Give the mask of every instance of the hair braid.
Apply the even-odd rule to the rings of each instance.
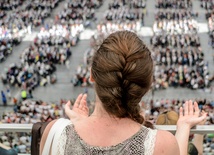
[[[150,52],[148,49],[135,33],[127,31],[121,31],[112,34],[107,38],[104,41],[95,54],[93,58],[92,67],[92,76],[95,81],[95,88],[98,96],[101,101],[104,108],[107,112],[111,114],[120,118],[128,117],[139,123],[143,123],[144,121],[143,117],[140,114],[140,108],[139,103],[144,95],[149,89],[152,81],[153,65]]]

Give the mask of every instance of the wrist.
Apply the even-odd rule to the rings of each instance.
[[[181,123],[180,125],[178,122],[176,127],[178,131],[178,129],[186,130],[190,130],[191,128],[192,127],[188,124]]]

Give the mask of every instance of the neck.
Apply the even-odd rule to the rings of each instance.
[[[107,112],[103,107],[101,102],[97,96],[96,98],[95,107],[93,113],[89,116],[92,117],[107,118],[114,118],[114,116],[113,116],[108,113]]]
[[[114,125],[114,123],[118,124],[120,122],[124,122],[124,120],[127,124],[127,122],[132,123],[130,122],[137,123],[129,118],[119,118],[115,116],[110,114],[103,108],[102,103],[96,94],[96,98],[95,107],[93,112],[89,117],[90,119],[95,120],[102,119],[103,124],[104,122],[107,123],[107,122],[111,124],[113,123]]]

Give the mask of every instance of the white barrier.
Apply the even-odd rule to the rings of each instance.
[[[31,131],[33,124],[0,124],[0,132],[27,132],[31,132]],[[197,133],[201,134],[204,133],[202,134],[214,133],[214,125],[197,125],[197,126],[192,129],[191,128],[191,133]],[[162,130],[166,130],[171,132],[175,132],[176,130],[176,126],[174,125],[155,125],[155,128]]]

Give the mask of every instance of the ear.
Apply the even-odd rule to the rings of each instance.
[[[92,82],[95,82],[93,76],[92,78],[91,68],[90,70],[90,76],[89,80]]]

